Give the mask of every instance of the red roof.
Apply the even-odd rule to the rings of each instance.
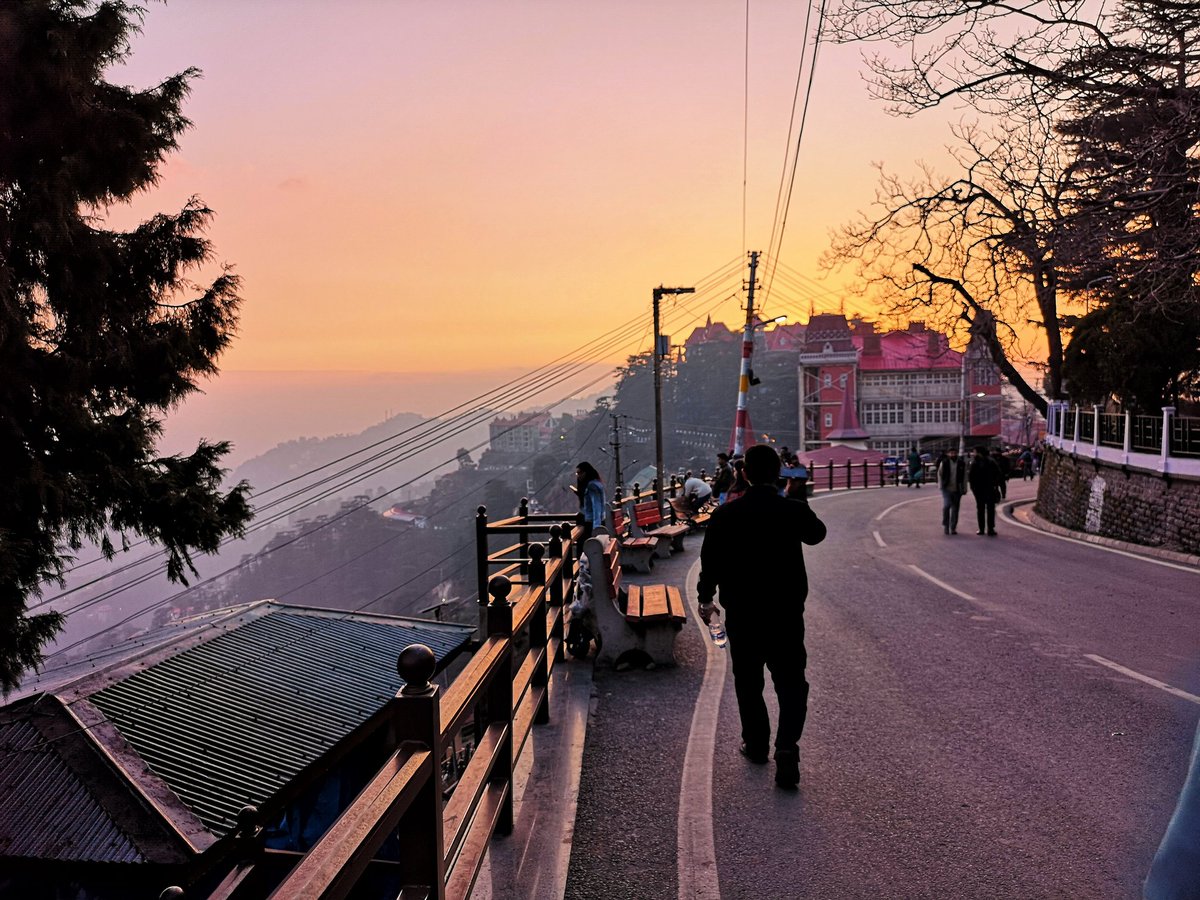
[[[704,327],[696,327],[685,343],[686,346],[693,346],[713,341],[728,342],[740,339],[740,333],[732,330],[722,323],[713,323],[709,316]]]
[[[853,339],[855,347],[861,351],[859,358],[859,369],[866,371],[891,371],[941,369],[962,369],[962,353],[950,349],[945,335],[923,329],[915,330],[911,328],[907,331],[894,331],[879,335],[854,334]],[[880,353],[865,352],[865,343],[872,338],[878,339]]]

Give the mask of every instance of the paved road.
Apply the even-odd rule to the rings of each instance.
[[[677,670],[596,674],[566,897],[657,898],[693,897],[1134,898],[1176,799],[1200,708],[1200,666],[1197,661],[1200,574],[1061,540],[1002,519],[997,538],[941,534],[939,494],[932,489],[891,488],[818,497],[813,504],[829,526],[829,540],[807,553],[812,587],[807,618],[812,698],[802,749],[802,787],[796,795],[774,789],[770,768],[752,767],[738,756],[736,705],[728,672],[714,687],[703,688],[713,651],[691,623],[681,637]],[[704,714],[719,703],[711,797],[697,797],[695,778],[683,778],[689,740],[696,756],[696,705]],[[711,800],[711,859],[684,839],[706,800]],[[691,581],[695,549],[656,570],[656,580]],[[1032,495],[1032,486],[1013,483],[1009,499]]]

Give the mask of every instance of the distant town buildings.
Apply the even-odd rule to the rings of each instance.
[[[798,449],[809,451],[832,445],[851,446],[888,455],[904,455],[914,446],[934,450],[964,441],[971,443],[1001,436],[1001,377],[982,342],[973,337],[965,352],[950,349],[947,336],[927,328],[924,322],[912,321],[906,329],[878,332],[872,322],[839,314],[815,314],[806,325],[785,325],[762,334],[759,341],[762,351],[795,353],[797,366],[799,440]],[[741,340],[739,333],[711,320],[688,337],[685,346]]]
[[[490,449],[497,451],[517,452],[528,454],[548,447],[555,433],[555,419],[547,413],[519,413],[511,417],[498,417],[489,424]]]

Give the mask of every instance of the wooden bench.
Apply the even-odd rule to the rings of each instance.
[[[657,501],[653,499],[633,504],[633,519],[634,533],[639,536],[653,535],[669,537],[671,551],[681,552],[684,550],[683,538],[690,532],[691,528],[689,524],[682,522],[674,524],[665,521]]]
[[[633,655],[648,657],[650,666],[675,666],[674,643],[687,617],[680,589],[670,585],[622,585],[622,548],[618,541],[606,534],[590,537],[584,544],[592,585],[592,603],[599,634],[597,662],[623,668],[633,661],[626,657]]]
[[[619,543],[622,565],[642,573],[651,573],[654,557],[663,555],[659,552],[660,539],[653,537],[633,534],[630,529],[630,523],[621,507],[615,505],[611,512],[614,532]]]
[[[696,513],[691,510],[689,504],[683,498],[673,498],[670,502],[674,516],[682,523],[686,523],[686,527],[698,529],[706,526],[710,517],[709,512],[702,512]]]

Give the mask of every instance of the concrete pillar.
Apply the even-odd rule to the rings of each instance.
[[[1171,406],[1162,407],[1162,414],[1163,418],[1162,422],[1161,451],[1159,471],[1166,474],[1168,468],[1170,453],[1170,426],[1171,418],[1176,411],[1176,407]]]
[[[1124,414],[1125,419],[1124,426],[1123,455],[1123,463],[1128,464],[1130,455],[1132,451],[1132,439],[1133,417],[1131,410],[1126,410]]]
[[[1101,433],[1101,405],[1093,405],[1093,429],[1092,452],[1093,457],[1098,459]]]

